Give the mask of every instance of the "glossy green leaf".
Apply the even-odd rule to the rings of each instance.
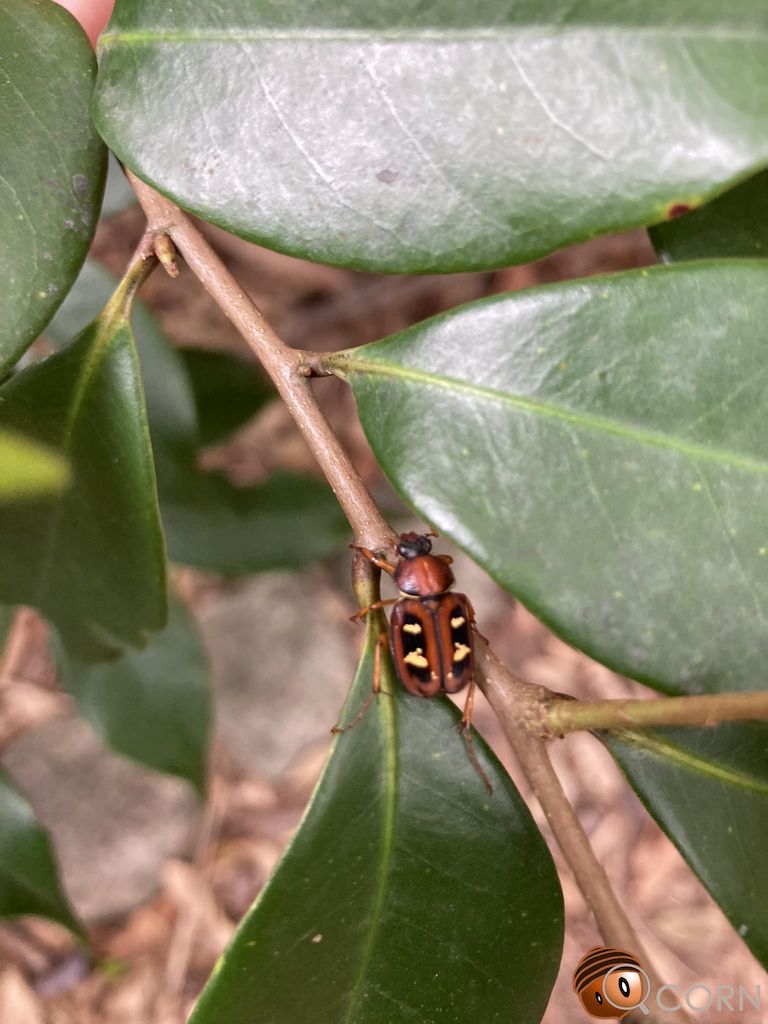
[[[184,777],[201,791],[205,788],[207,749],[211,724],[210,696],[207,664],[201,641],[190,615],[179,601],[171,601],[167,627],[152,637],[144,650],[128,652],[118,659],[90,664],[81,662],[61,650],[58,658],[64,684],[75,698],[80,712],[107,744],[115,750],[151,768]]]
[[[187,0],[120,0],[101,42],[95,116],[105,140],[131,168],[184,206],[237,234],[309,259],[379,271],[414,272],[468,270],[533,259],[555,248],[599,233],[661,220],[678,202],[695,203],[768,159],[768,13],[762,0],[727,5],[710,0],[692,4],[549,0],[405,3],[322,0],[224,0],[213,5]]]
[[[203,472],[196,464],[202,440],[197,415],[221,426],[223,414],[214,411],[212,391],[219,395],[225,378],[220,364],[215,375],[216,386],[206,393],[200,379],[195,390],[180,353],[174,349],[147,308],[135,301],[132,318],[145,381],[147,412],[153,444],[161,512],[170,559],[224,574],[235,575],[278,568],[294,568],[328,555],[350,538],[348,526],[330,489],[316,478],[285,472],[274,472],[256,487],[236,487],[220,474]],[[70,336],[114,288],[114,279],[98,265],[87,263],[78,283],[46,333],[56,342]],[[247,390],[251,409],[255,409],[264,395],[245,366],[244,379],[249,383],[235,386],[240,395],[233,403],[240,416],[246,407],[242,392]]]
[[[70,479],[68,464],[52,451],[17,434],[0,431],[0,502],[21,499],[63,490],[67,487]]]
[[[212,444],[223,439],[247,422],[268,401],[275,396],[275,391],[263,373],[253,364],[223,352],[215,352],[194,348],[179,349],[194,393],[198,417],[199,438],[202,444]]]
[[[768,865],[765,822],[768,815],[768,728],[763,724],[731,724],[708,730],[673,730],[602,737],[654,818],[678,848],[758,959],[768,967],[768,918],[765,912],[765,894],[768,889]]]
[[[0,388],[0,428],[19,431],[67,459],[72,469],[72,487],[56,497],[0,506],[0,601],[34,605],[53,621],[63,633],[69,646],[88,658],[131,646],[143,646],[148,632],[161,628],[166,618],[165,554],[158,512],[153,467],[139,367],[129,323],[130,292],[125,282],[101,315],[66,347],[15,375]]]
[[[470,763],[456,728],[457,712],[447,701],[412,698],[387,673],[383,685],[393,696],[382,695],[356,727],[338,738],[303,822],[276,871],[216,969],[189,1024],[251,1024],[256,1020],[287,1024],[306,1019],[309,1006],[313,1024],[428,1021],[538,1024],[557,972],[562,942],[562,894],[548,849],[505,771],[480,741],[477,752],[495,787],[491,797]],[[350,718],[370,691],[372,664],[370,646],[364,655],[347,709]]]
[[[142,369],[149,427],[154,445],[163,444],[181,445],[197,440],[197,417],[193,395],[180,357],[145,304],[139,298],[132,302],[131,323]],[[72,290],[46,331],[46,337],[59,347],[84,328],[108,302],[117,285],[115,277],[93,260],[88,260]]]
[[[0,771],[0,916],[16,916],[30,914],[45,916],[65,926],[78,935],[83,936],[81,927],[75,918],[60,884],[52,846],[46,833],[37,822],[33,809],[4,773]]]
[[[51,0],[0,0],[0,281],[0,372],[14,363],[45,326],[71,286],[86,255],[97,221],[106,168],[106,151],[92,126],[89,109],[96,67],[92,49],[75,19]]]
[[[698,209],[651,228],[649,234],[659,259],[666,263],[694,259],[736,257],[741,258],[768,258],[768,171],[762,171]]]
[[[561,284],[476,302],[329,361],[351,383],[371,447],[394,485],[428,522],[453,538],[497,579],[570,642],[618,670],[660,688],[677,691],[749,689],[766,684],[765,649],[768,612],[768,447],[764,427],[768,373],[768,264],[726,261],[665,267]]]

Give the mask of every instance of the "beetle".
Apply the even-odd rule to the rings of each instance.
[[[389,648],[397,676],[407,691],[417,697],[429,698],[441,693],[454,694],[469,686],[466,702],[459,727],[463,734],[471,761],[490,792],[492,788],[476,757],[470,730],[474,704],[474,642],[475,620],[473,608],[466,595],[450,591],[454,583],[451,556],[432,553],[431,534],[402,533],[395,547],[399,560],[394,565],[363,546],[351,545],[375,566],[392,576],[400,593],[399,598],[380,600],[360,610],[351,618],[362,620],[373,609],[393,604],[389,627]],[[373,698],[380,692],[381,650],[387,642],[387,634],[381,634],[376,645],[372,693],[355,719],[344,727],[334,726],[333,733],[342,732],[356,724],[362,717]]]

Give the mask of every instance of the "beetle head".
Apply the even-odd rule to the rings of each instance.
[[[399,543],[397,545],[397,552],[400,557],[406,559],[413,559],[421,555],[425,555],[431,553],[432,545],[427,535],[411,532],[401,534]]]

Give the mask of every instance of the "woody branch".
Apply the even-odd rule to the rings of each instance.
[[[640,950],[640,944],[586,838],[550,764],[543,738],[577,729],[638,727],[669,723],[661,709],[667,705],[675,723],[697,725],[733,717],[766,718],[765,694],[730,695],[730,705],[718,696],[650,701],[607,701],[592,703],[561,699],[544,688],[534,686],[510,674],[481,643],[478,662],[484,688],[514,749],[606,941]],[[289,347],[276,333],[184,211],[128,172],[128,176],[147,217],[149,233],[158,259],[174,277],[175,262],[165,240],[169,237],[199,281],[248,343],[269,374],[343,508],[358,543],[374,551],[388,551],[395,536],[319,408],[311,390],[310,377],[329,375],[318,354]],[[354,588],[365,604],[376,598],[376,571],[359,555],[353,562]],[[653,711],[643,714],[637,705],[653,705]]]

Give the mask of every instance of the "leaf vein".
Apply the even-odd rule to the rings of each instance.
[[[679,747],[660,737],[636,732],[616,733],[617,739],[622,739],[632,747],[639,748],[666,759],[678,765],[714,778],[723,783],[750,790],[764,796],[768,796],[768,784],[746,774],[702,758],[683,748]]]
[[[574,410],[538,399],[519,396],[455,378],[440,376],[424,371],[370,361],[358,360],[353,356],[345,361],[329,359],[328,364],[342,376],[365,375],[398,378],[413,384],[453,391],[506,405],[542,418],[564,421],[575,426],[651,446],[673,451],[694,460],[729,464],[745,471],[760,474],[768,474],[768,461],[733,451],[671,435],[592,413]]]

